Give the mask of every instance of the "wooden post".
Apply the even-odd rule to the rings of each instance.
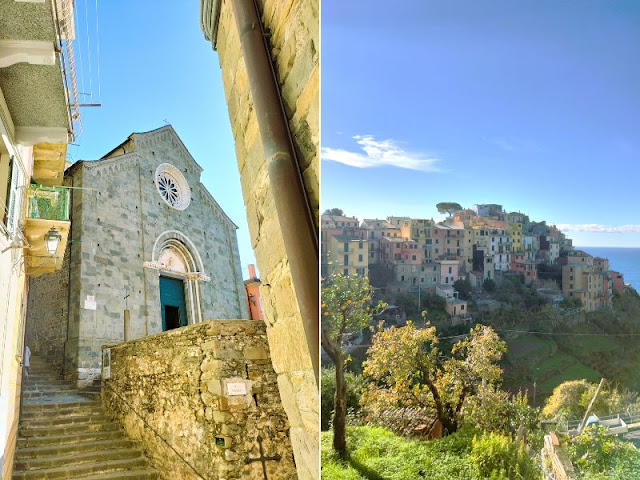
[[[124,313],[124,340],[125,342],[129,341],[129,335],[130,315],[130,310],[125,308]]]

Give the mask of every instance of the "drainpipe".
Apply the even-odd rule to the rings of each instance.
[[[282,229],[286,253],[289,261],[295,294],[300,308],[306,339],[310,352],[317,386],[319,369],[319,298],[318,243],[317,234],[295,154],[291,137],[268,47],[255,0],[231,0],[241,45],[267,166],[269,181],[274,197],[279,223]]]

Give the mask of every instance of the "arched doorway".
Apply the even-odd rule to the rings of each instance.
[[[209,277],[203,273],[203,268],[201,258],[195,246],[187,236],[176,230],[170,230],[162,233],[157,239],[153,248],[152,261],[144,263],[146,267],[158,270],[159,282],[159,297],[163,331],[184,326],[202,321],[200,290],[199,281],[210,281]]]

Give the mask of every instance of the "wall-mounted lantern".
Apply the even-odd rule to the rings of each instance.
[[[62,238],[62,235],[57,231],[55,227],[53,227],[44,235],[45,244],[47,251],[50,256],[54,256],[56,253],[59,245]]]

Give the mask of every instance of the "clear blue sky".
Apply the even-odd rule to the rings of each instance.
[[[246,266],[255,261],[250,243],[234,147],[217,54],[205,40],[199,24],[199,1],[141,0],[132,1],[118,0],[98,1],[98,24],[96,36],[96,0],[76,0],[77,39],[75,45],[79,90],[93,95],[81,97],[83,103],[102,103],[102,107],[82,109],[83,133],[68,150],[68,160],[91,160],[99,158],[123,141],[132,133],[148,131],[170,122],[195,160],[204,168],[201,181],[239,228],[237,232],[244,278],[248,276]]]
[[[634,0],[577,2],[557,0],[498,1],[406,0],[392,4],[378,0],[322,0],[322,209],[337,207],[361,218],[400,215],[440,219],[434,205],[441,201],[454,201],[468,207],[475,203],[497,203],[553,224],[562,224],[576,245],[640,246],[640,35],[640,2]]]

